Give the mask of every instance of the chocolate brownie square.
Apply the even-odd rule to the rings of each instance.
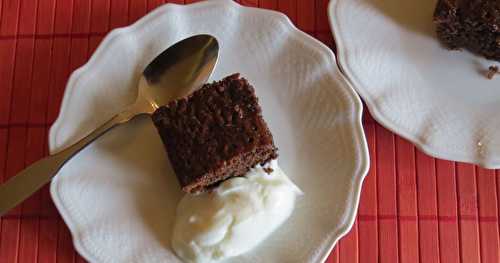
[[[234,74],[220,81],[205,85],[187,97],[170,103],[157,109],[152,116],[153,121],[160,135],[168,154],[169,159],[183,191],[190,193],[202,192],[215,186],[220,182],[228,178],[236,176],[243,176],[253,167],[258,164],[264,164],[273,159],[277,158],[277,149],[274,144],[272,135],[262,115],[254,89],[245,78],[240,78],[239,74]]]
[[[445,46],[451,49],[459,49],[464,48],[490,59],[500,61],[500,0],[438,0],[437,6],[434,15],[434,22],[437,27],[437,33],[438,37]]]

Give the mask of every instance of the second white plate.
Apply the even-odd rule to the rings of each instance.
[[[329,8],[329,15],[338,50],[338,61],[343,71],[355,88],[365,101],[373,117],[383,125],[411,141],[428,154],[445,159],[475,163],[488,168],[500,168],[500,118],[495,117],[500,111],[500,76],[490,81],[485,77],[484,72],[491,65],[495,63],[466,52],[450,51],[441,46],[435,35],[435,29],[432,21],[436,0],[331,0]]]

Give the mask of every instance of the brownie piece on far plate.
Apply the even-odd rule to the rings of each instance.
[[[434,22],[437,27],[437,33],[438,37],[445,46],[451,49],[459,49],[464,48],[490,59],[500,61],[500,0],[438,0],[437,6],[434,15]]]
[[[264,164],[273,159],[277,158],[277,149],[274,144],[272,135],[262,116],[261,110],[253,87],[244,78],[240,78],[239,74],[234,74],[211,84],[207,84],[187,97],[170,103],[157,109],[152,118],[166,149],[171,164],[183,191],[190,193],[202,192],[215,186],[220,182],[228,178],[236,176],[244,176],[250,169],[258,164]]]

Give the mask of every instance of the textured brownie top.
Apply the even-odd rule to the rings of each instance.
[[[182,187],[186,192],[191,192],[194,183],[200,184],[200,178],[215,173],[219,178],[205,179],[204,186],[228,177],[229,175],[217,174],[217,171],[228,165],[232,159],[241,158],[245,153],[260,154],[264,159],[257,159],[262,163],[277,157],[276,151],[271,134],[261,115],[261,110],[253,88],[245,79],[239,78],[239,74],[234,74],[218,82],[207,84],[186,98],[178,100],[160,108],[153,114],[152,118],[161,136],[167,150],[170,161]],[[257,152],[256,149],[264,149]],[[252,159],[246,156],[246,160]],[[229,174],[232,171],[224,171]],[[230,174],[238,176],[242,174]],[[267,151],[267,154],[261,154]]]
[[[464,48],[488,58],[500,61],[500,0],[438,0],[434,16],[434,21],[438,27],[436,29],[438,37],[445,46],[451,49],[459,49]]]
[[[486,24],[500,26],[500,0],[442,0],[443,3],[449,7],[452,12],[456,12],[456,16],[464,18],[466,17],[473,18],[478,22],[484,23]],[[474,27],[476,26],[473,21],[470,26]],[[498,30],[499,28],[495,28]]]
[[[448,1],[452,3],[455,2],[457,6],[461,9],[469,11],[476,11],[483,10],[479,13],[485,14],[486,16],[489,11],[489,15],[493,17],[493,16],[498,15],[498,11],[500,7],[500,1],[498,0],[450,0]]]

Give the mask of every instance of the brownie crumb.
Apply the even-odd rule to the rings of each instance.
[[[274,144],[272,135],[262,116],[261,110],[254,89],[245,78],[241,78],[237,73],[220,81],[205,85],[187,97],[173,102],[156,110],[152,118],[163,142],[173,169],[184,192],[195,193],[207,191],[216,186],[222,181],[232,177],[243,176],[252,168],[259,164],[264,165],[273,159],[277,159],[277,149]]]
[[[262,169],[268,174],[271,174],[274,170],[273,169],[269,167],[266,167]]]
[[[487,78],[491,80],[492,79],[493,79],[495,75],[499,73],[499,69],[498,66],[494,65],[492,66],[490,66],[487,73]]]

